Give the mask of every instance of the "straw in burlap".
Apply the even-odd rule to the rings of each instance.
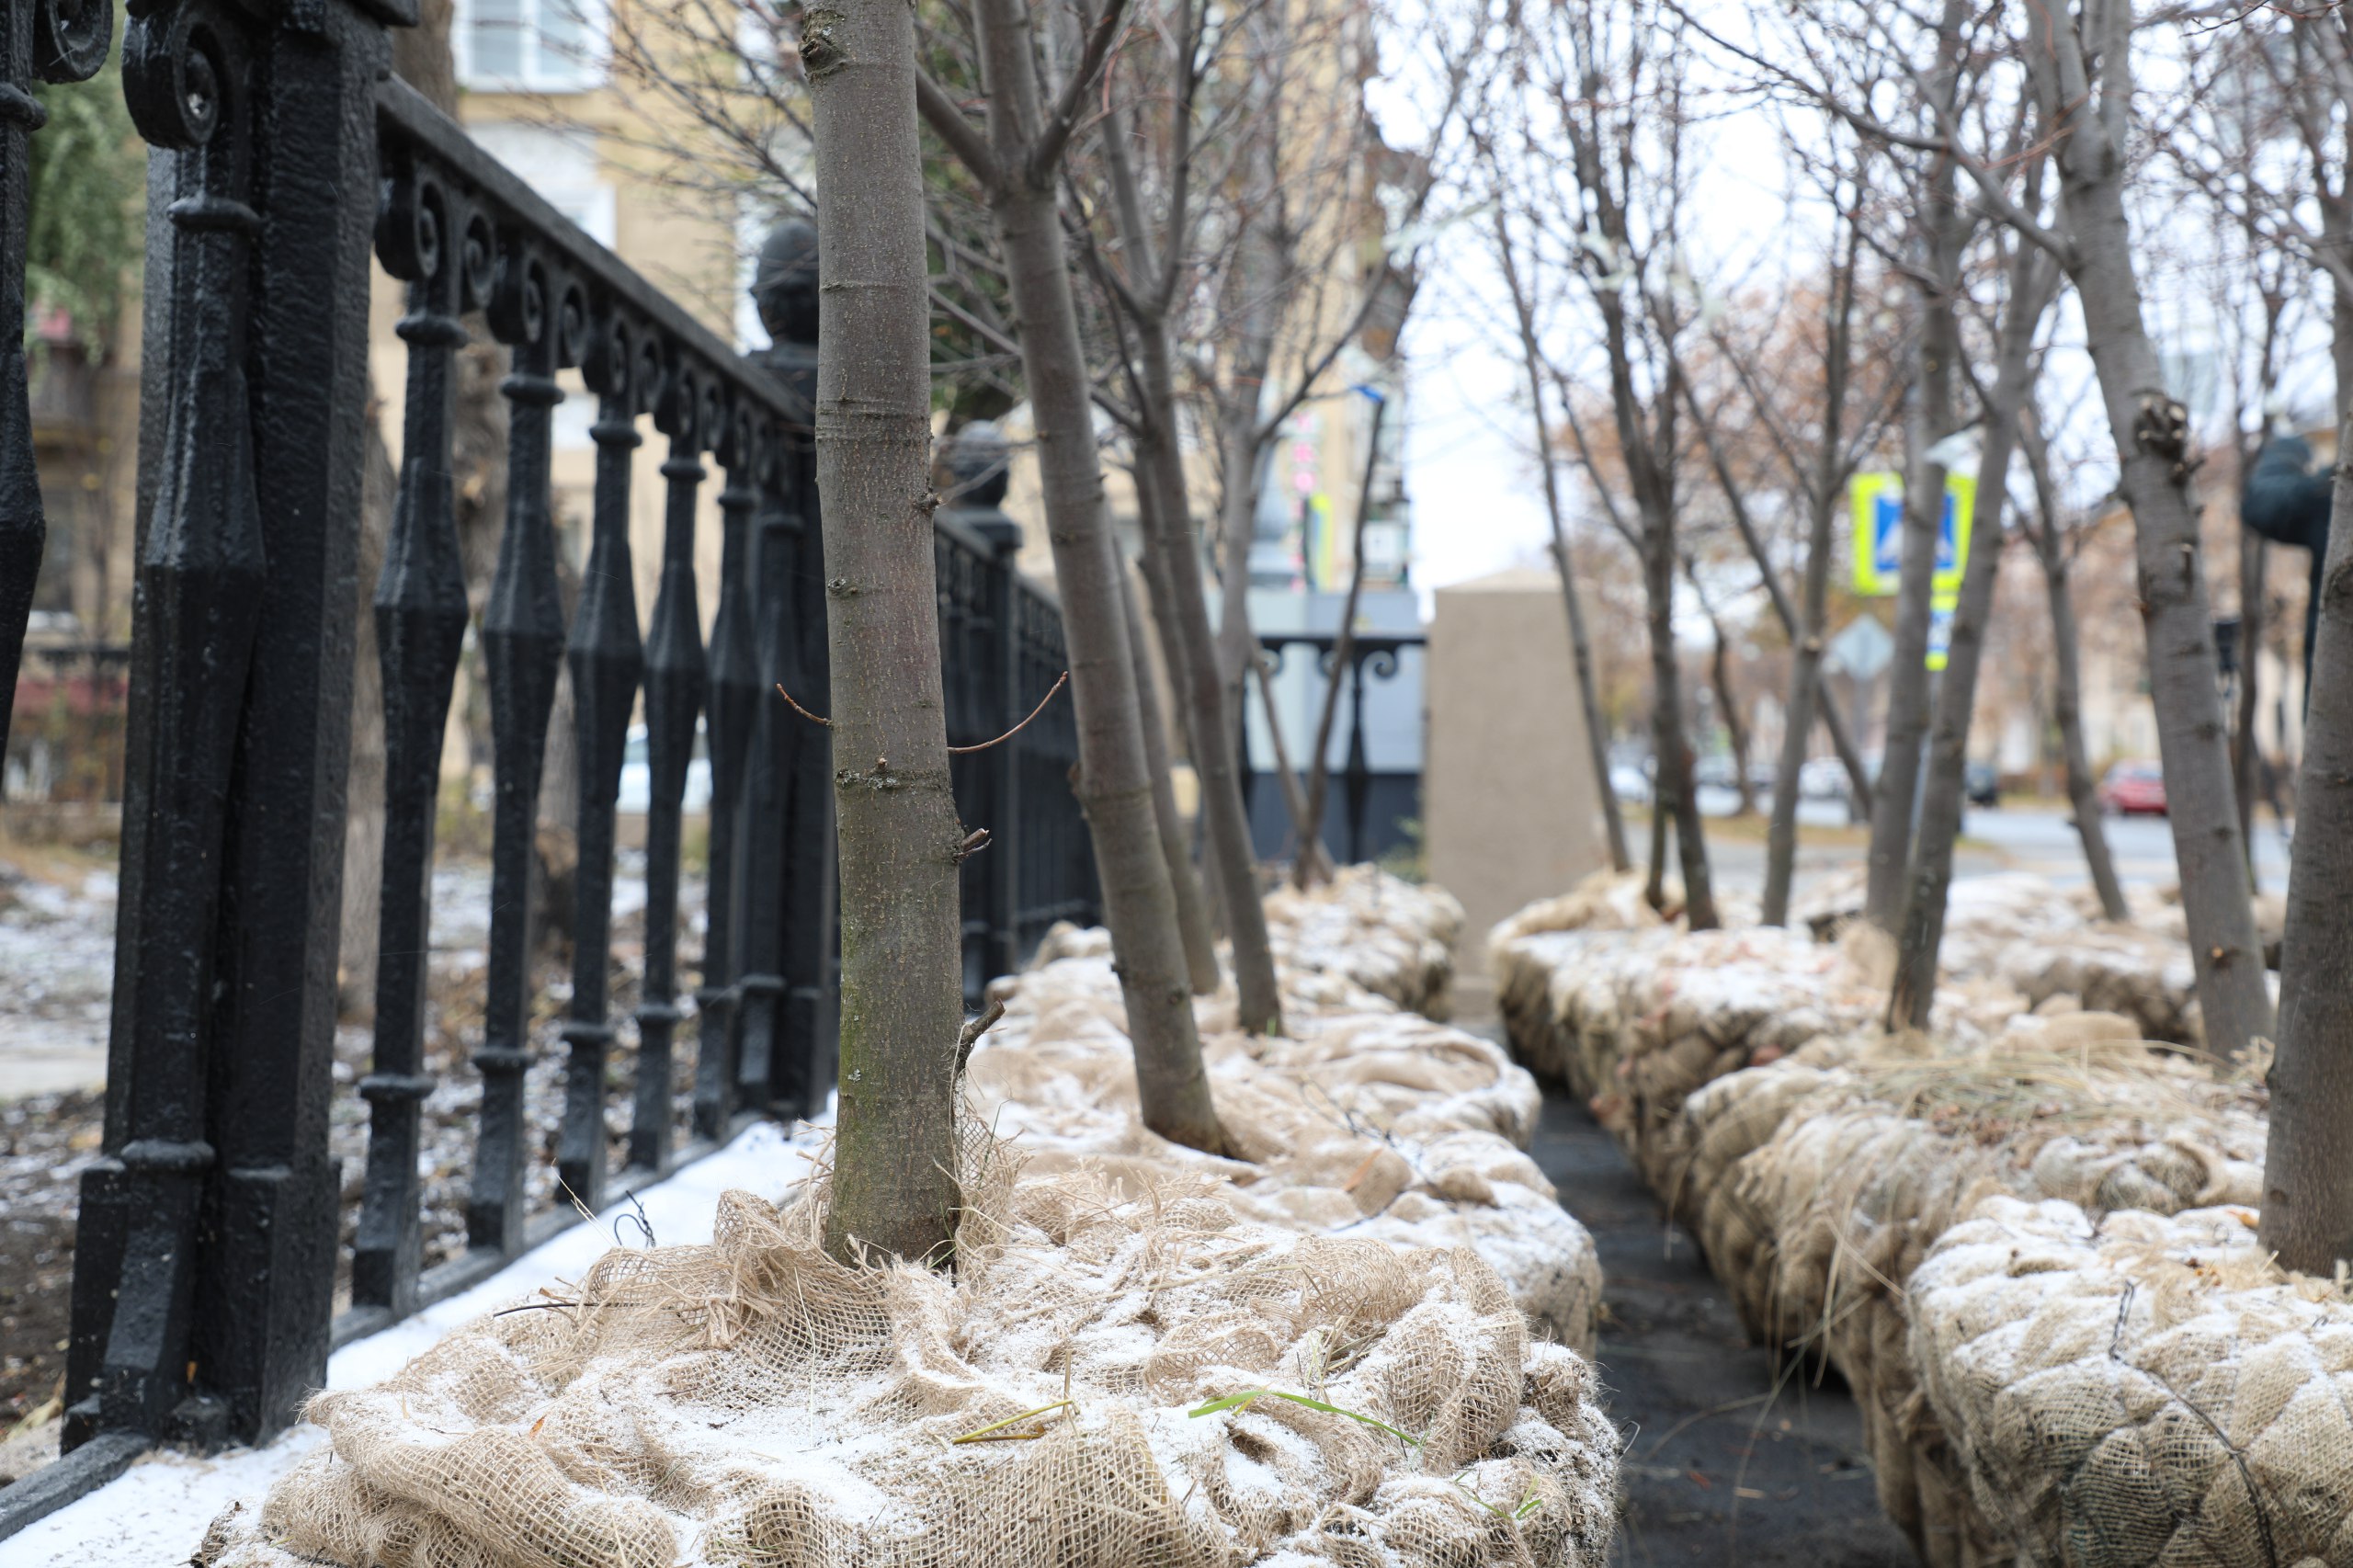
[[[2340,1282],[2282,1275],[2256,1244],[2252,1209],[2195,1209],[2168,1217],[2134,1210],[2094,1218],[2074,1203],[1993,1199],[1945,1235],[1909,1284],[1913,1347],[1928,1401],[1963,1457],[1977,1504],[2035,1561],[2095,1568],[2192,1563],[2253,1567],[2353,1563],[2353,1302]]]
[[[1294,1565],[1599,1563],[1610,1533],[1616,1437],[1594,1403],[1590,1368],[1570,1350],[1533,1341],[1498,1278],[1474,1254],[1293,1233],[1243,1220],[1207,1177],[1178,1176],[1140,1190],[1134,1174],[1026,1174],[1009,1151],[983,1137],[973,1142],[955,1273],[841,1266],[821,1250],[824,1184],[785,1206],[727,1194],[712,1245],[610,1253],[559,1303],[481,1319],[375,1389],[318,1395],[309,1410],[331,1441],[275,1487],[257,1513],[223,1519],[203,1560],[221,1568],[290,1568],[297,1560],[371,1568],[665,1568],[682,1563],[935,1568],[965,1562],[1087,1568],[1264,1562]],[[1188,1410],[1254,1388],[1297,1392],[1370,1420],[1269,1397],[1201,1418]]]

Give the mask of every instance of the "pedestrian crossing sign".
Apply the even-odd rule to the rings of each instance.
[[[1901,572],[1904,484],[1902,476],[1890,471],[1856,473],[1850,483],[1852,589],[1861,597],[1891,597],[1898,592]],[[1948,472],[1933,584],[1938,596],[1956,596],[1965,566],[1976,487],[1975,475]]]

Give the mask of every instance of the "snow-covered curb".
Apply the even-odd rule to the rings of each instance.
[[[112,1483],[17,1533],[0,1552],[11,1568],[139,1568],[188,1562],[214,1517],[237,1499],[256,1497],[325,1439],[320,1427],[300,1425],[263,1449],[238,1449],[201,1460],[165,1452],[142,1460]],[[378,1383],[454,1330],[498,1306],[584,1276],[616,1240],[605,1226],[583,1224],[554,1237],[482,1284],[336,1352],[329,1362],[327,1386],[334,1391]],[[710,1241],[720,1195],[733,1188],[778,1198],[807,1176],[823,1134],[806,1130],[796,1139],[771,1123],[749,1127],[724,1148],[636,1195],[656,1238],[665,1244]]]

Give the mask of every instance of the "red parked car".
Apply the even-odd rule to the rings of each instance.
[[[2102,807],[2109,812],[2120,815],[2144,814],[2165,815],[2168,808],[2162,767],[2155,762],[2130,761],[2112,765],[2098,790]]]

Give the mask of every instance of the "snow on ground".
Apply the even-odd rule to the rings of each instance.
[[[233,1449],[205,1460],[159,1454],[141,1462],[115,1482],[0,1544],[0,1559],[11,1568],[166,1568],[188,1562],[212,1518],[236,1500],[255,1500],[324,1437],[320,1428],[305,1424],[290,1430],[267,1448]],[[486,1312],[584,1273],[615,1241],[614,1232],[598,1223],[578,1225],[524,1256],[484,1283],[338,1352],[329,1360],[328,1388],[359,1388],[383,1380],[456,1327]],[[748,1129],[724,1149],[638,1195],[654,1236],[665,1245],[709,1242],[718,1197],[729,1188],[744,1188],[774,1199],[806,1174],[820,1134],[803,1127],[796,1136],[765,1122]],[[631,1224],[620,1229],[631,1242],[641,1239]]]

